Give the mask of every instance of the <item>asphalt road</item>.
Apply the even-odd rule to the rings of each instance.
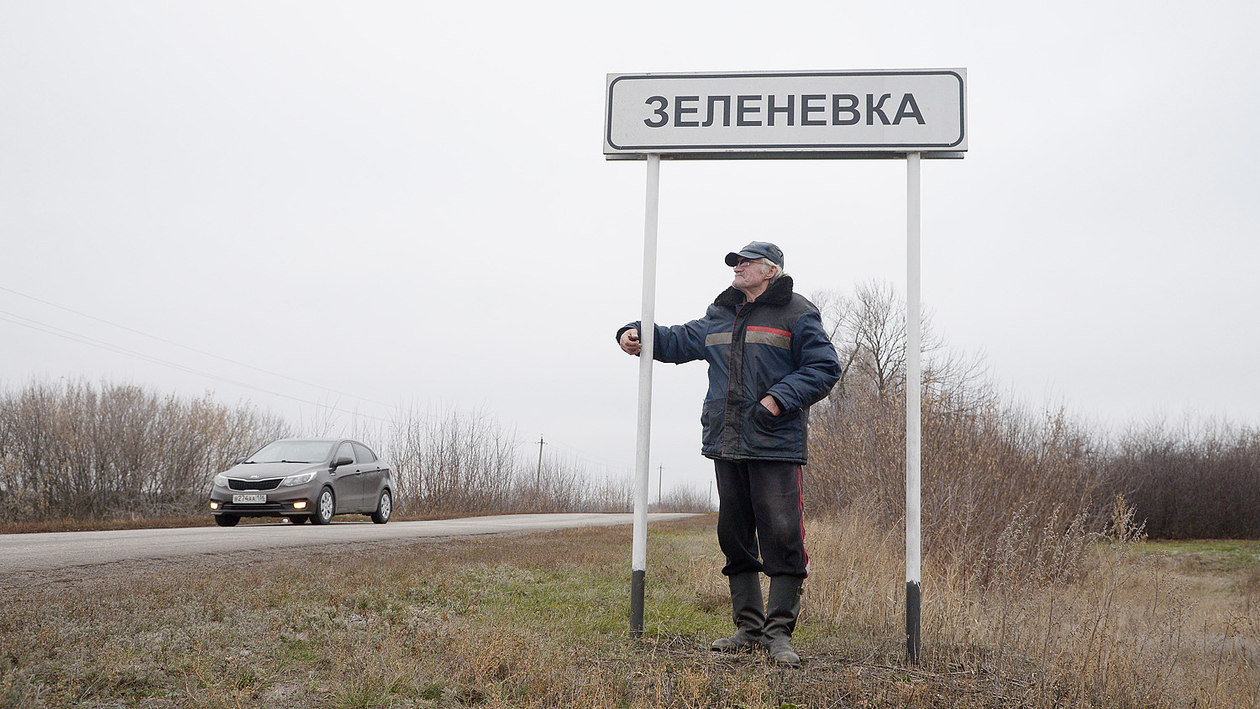
[[[74,568],[119,562],[172,558],[203,554],[219,554],[230,552],[407,539],[465,537],[505,533],[554,530],[590,526],[630,525],[633,520],[632,514],[521,514],[426,521],[405,521],[379,525],[366,521],[337,521],[327,526],[277,524],[250,524],[229,528],[213,527],[0,535],[0,577],[21,573]],[[650,514],[649,522],[692,516],[685,514]]]

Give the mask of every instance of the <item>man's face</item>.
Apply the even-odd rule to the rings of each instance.
[[[770,280],[771,276],[775,273],[775,267],[766,265],[757,260],[752,260],[741,257],[734,267],[734,274],[733,287],[740,290],[757,290]]]

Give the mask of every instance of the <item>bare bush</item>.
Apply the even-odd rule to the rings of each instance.
[[[289,429],[281,419],[244,405],[232,408],[214,402],[209,395],[195,400],[160,395],[133,385],[72,381],[61,384],[32,382],[20,390],[0,393],[0,521],[37,521],[60,517],[101,519],[192,514],[202,509],[213,475],[227,467],[232,459],[287,433]]]
[[[977,567],[985,578],[995,570],[991,566],[999,542],[1024,526],[1049,540],[1078,535],[1080,530],[1097,529],[1093,500],[1099,487],[1096,442],[1088,433],[1072,426],[1060,412],[1038,418],[1011,406],[974,414],[961,414],[949,407],[938,408],[930,399],[923,408],[922,525],[925,548]],[[878,512],[885,527],[901,525],[905,507],[904,401],[867,395],[816,406],[811,437],[811,464],[807,469],[806,509],[826,517],[858,503]]]
[[[484,412],[464,412],[450,408],[439,412],[409,412],[398,418],[382,448],[393,465],[399,487],[400,509],[403,513],[431,515],[518,512],[566,512],[627,511],[633,507],[629,480],[612,479],[594,480],[579,461],[549,455],[528,461],[518,437]]]
[[[576,460],[558,456],[543,456],[540,469],[523,465],[517,478],[511,511],[530,512],[626,512],[633,510],[633,487],[630,477],[607,477],[598,481],[591,478],[582,464]]]
[[[1152,422],[1144,428],[1134,428],[1122,436],[1107,466],[1107,486],[1112,493],[1123,495],[1132,502],[1147,530],[1154,537],[1172,539],[1205,538],[1260,538],[1260,430],[1233,426],[1212,420],[1197,423],[1188,419],[1177,429],[1172,429],[1163,421]]]
[[[508,507],[516,474],[518,441],[487,414],[480,412],[466,414],[450,410],[422,415],[412,410],[396,419],[390,438],[384,449],[395,470],[401,511],[409,513],[421,512],[463,513],[504,510]]]
[[[713,511],[712,503],[706,491],[690,486],[679,486],[673,488],[667,493],[655,504],[650,506],[651,511],[659,512],[700,513]]]

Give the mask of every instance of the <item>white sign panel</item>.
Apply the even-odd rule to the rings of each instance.
[[[798,155],[845,157],[844,153],[893,155],[916,152],[960,153],[967,150],[965,99],[965,69],[661,74],[608,74],[604,151],[607,158],[641,158],[650,152],[669,157],[744,157],[733,153],[752,153],[774,158]]]

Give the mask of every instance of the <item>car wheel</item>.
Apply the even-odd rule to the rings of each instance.
[[[389,520],[392,514],[392,496],[388,489],[381,492],[376,511],[371,514],[371,520],[376,524],[386,524]]]
[[[311,517],[311,521],[317,525],[326,525],[330,523],[335,513],[335,498],[333,492],[330,488],[325,487],[321,491],[316,501],[315,512]]]
[[[292,524],[296,525],[300,525],[306,523],[310,517],[307,515],[293,515],[288,517],[288,519]]]
[[[239,516],[233,515],[222,514],[213,516],[218,526],[225,527],[231,527],[236,525],[239,521]]]

